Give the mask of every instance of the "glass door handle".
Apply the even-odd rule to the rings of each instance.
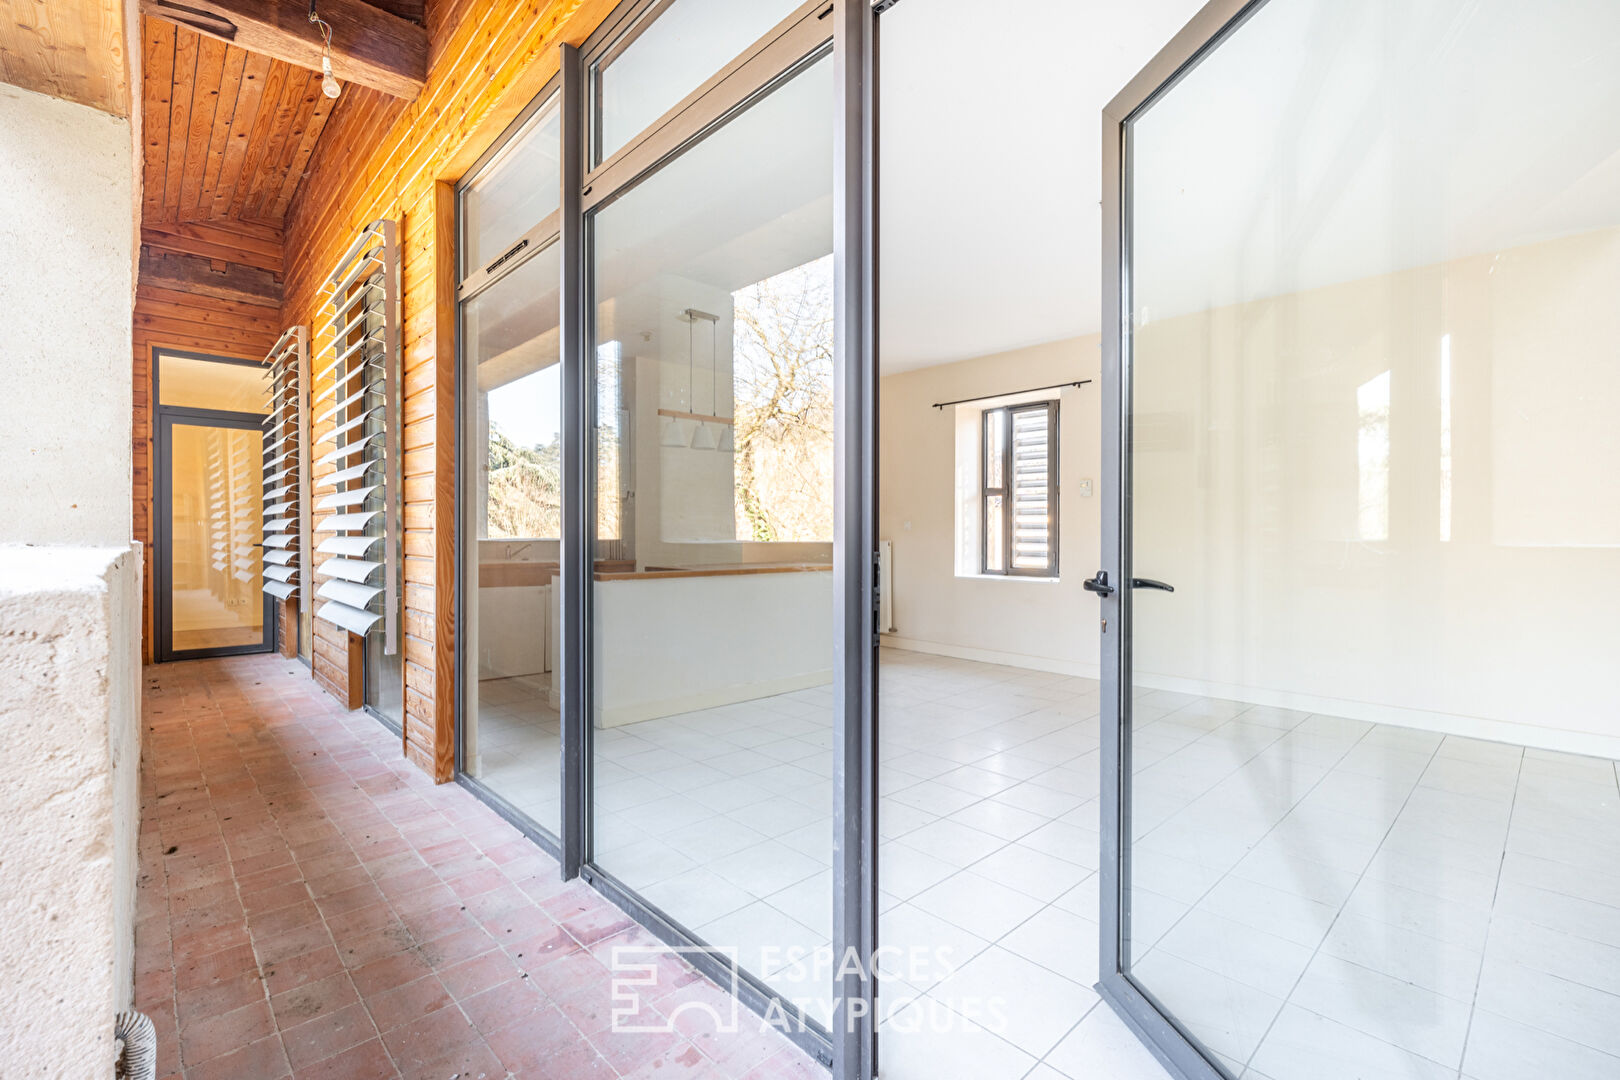
[[[1174,593],[1174,587],[1166,583],[1154,579],[1138,578],[1131,578],[1131,585],[1133,589],[1155,589]]]
[[[1107,597],[1116,591],[1108,582],[1108,573],[1104,570],[1099,570],[1094,577],[1084,580],[1083,585],[1084,589],[1096,593],[1101,597]]]

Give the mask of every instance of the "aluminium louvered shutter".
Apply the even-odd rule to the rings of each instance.
[[[1056,407],[1053,403],[1011,408],[1010,457],[1011,566],[1015,571],[1048,572],[1055,569],[1056,518],[1055,429]]]
[[[382,634],[387,655],[397,652],[400,517],[398,391],[399,339],[398,264],[394,222],[383,218],[363,230],[328,278],[328,314],[317,338],[330,336],[313,381],[318,390],[312,413],[316,432],[313,500],[317,618],[358,635]]]
[[[263,423],[266,430],[263,488],[262,591],[281,601],[298,596],[307,571],[302,559],[302,508],[305,490],[302,481],[305,459],[303,436],[305,413],[303,381],[307,374],[305,333],[302,325],[285,330],[267,356],[269,412]]]

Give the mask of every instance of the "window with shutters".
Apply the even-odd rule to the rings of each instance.
[[[982,413],[981,510],[981,572],[987,574],[1051,578],[1058,576],[1058,403],[1050,401],[988,409]]]

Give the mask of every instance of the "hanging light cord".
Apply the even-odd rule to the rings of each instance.
[[[323,93],[330,98],[336,98],[340,92],[340,87],[334,76],[331,61],[332,26],[317,13],[317,0],[310,0],[308,8],[308,21],[319,28],[323,39],[323,51],[321,64]]]

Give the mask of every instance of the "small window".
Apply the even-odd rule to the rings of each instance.
[[[1058,573],[1057,538],[1058,485],[1057,421],[1058,404],[1054,401],[984,410],[982,418],[982,568],[985,574],[1056,577]]]

